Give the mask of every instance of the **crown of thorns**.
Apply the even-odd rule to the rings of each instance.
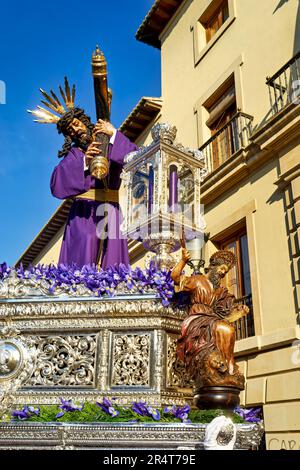
[[[210,257],[210,265],[213,266],[218,266],[223,264],[227,265],[230,270],[234,265],[235,265],[237,261],[236,257],[234,253],[228,250],[219,250]]]

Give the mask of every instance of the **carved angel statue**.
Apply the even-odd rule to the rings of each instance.
[[[211,256],[206,276],[202,274],[189,276],[182,275],[182,271],[190,258],[190,254],[183,244],[181,261],[173,268],[171,276],[175,284],[175,290],[189,292],[191,301],[188,317],[183,321],[181,335],[178,341],[177,354],[184,363],[191,378],[197,380],[197,385],[201,387],[208,386],[233,386],[240,389],[244,389],[244,379],[234,361],[234,354],[235,332],[233,322],[250,312],[247,306],[236,303],[236,298],[228,292],[226,287],[221,286],[221,281],[237,261],[233,252],[224,250],[218,251]]]

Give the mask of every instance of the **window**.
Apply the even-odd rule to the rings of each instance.
[[[228,288],[229,292],[236,296],[239,302],[247,305],[250,310],[249,314],[235,322],[236,336],[237,339],[245,338],[254,335],[254,325],[252,305],[252,296],[249,259],[247,235],[245,226],[243,227],[218,244],[220,249],[229,250],[235,253],[237,260],[237,264],[228,273],[223,280],[223,286]]]
[[[237,258],[237,262],[236,266],[232,268],[224,279],[226,286],[230,292],[236,296],[236,298],[240,298],[251,295],[251,287],[250,272],[248,248],[247,235],[245,229],[242,229],[220,244],[220,249],[233,251]]]
[[[199,4],[198,15],[199,15],[192,26],[193,34],[194,56],[194,64],[197,65],[222,36],[234,21],[236,17],[235,6],[235,0],[202,0]]]
[[[216,136],[211,142],[212,171],[218,167],[235,152],[237,145],[237,132],[235,124],[232,119],[237,112],[236,96],[234,79],[234,75],[231,75],[226,81],[204,104],[205,107],[209,114],[206,124],[210,130],[212,137]]]
[[[208,43],[229,17],[229,13],[228,0],[224,0],[221,4],[217,6],[217,8],[208,20],[204,23],[202,23],[205,29],[206,35],[206,43]]]

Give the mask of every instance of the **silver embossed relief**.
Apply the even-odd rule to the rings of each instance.
[[[95,376],[96,348],[96,335],[69,335],[67,336],[40,336],[36,337],[36,345],[38,352],[38,357],[35,371],[26,387],[39,386],[94,386]]]
[[[26,382],[33,372],[36,360],[36,351],[32,339],[20,335],[20,330],[9,324],[0,329],[0,420],[4,417],[8,417],[11,412],[16,401],[16,395],[21,386]]]
[[[177,356],[176,352],[177,342],[178,336],[174,335],[168,335],[167,338],[167,387],[192,388],[192,384],[189,379],[184,365]]]
[[[15,375],[22,366],[23,360],[22,353],[19,346],[11,340],[6,341],[0,341],[0,378],[7,379]]]
[[[112,353],[111,386],[150,386],[150,372],[149,374],[150,364],[151,334],[149,332],[144,334],[113,334],[112,341]]]
[[[141,448],[165,449],[167,444],[168,449],[176,449],[183,443],[187,446],[197,446],[196,448],[202,449],[207,425],[201,424],[187,424],[183,427],[173,426],[169,424],[147,423],[135,425],[124,423],[112,426],[103,423],[91,425],[74,423],[69,426],[66,422],[62,428],[60,424],[39,423],[38,427],[35,423],[20,423],[0,423],[0,450],[27,449],[43,450],[48,449],[65,449],[88,449],[118,447],[121,441],[128,447]],[[243,450],[257,448],[262,440],[263,429],[257,424],[237,424],[237,438],[234,449]]]

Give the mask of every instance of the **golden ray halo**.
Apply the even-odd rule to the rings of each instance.
[[[45,100],[40,101],[49,109],[45,109],[44,107],[39,106],[34,110],[26,110],[30,113],[34,115],[38,119],[34,119],[34,122],[43,123],[57,123],[63,114],[74,107],[75,97],[75,85],[72,86],[72,91],[71,91],[67,77],[64,77],[64,89],[59,85],[59,90],[66,107],[64,107],[60,100],[55,93],[51,89],[49,94],[40,88],[40,92],[41,92]]]

